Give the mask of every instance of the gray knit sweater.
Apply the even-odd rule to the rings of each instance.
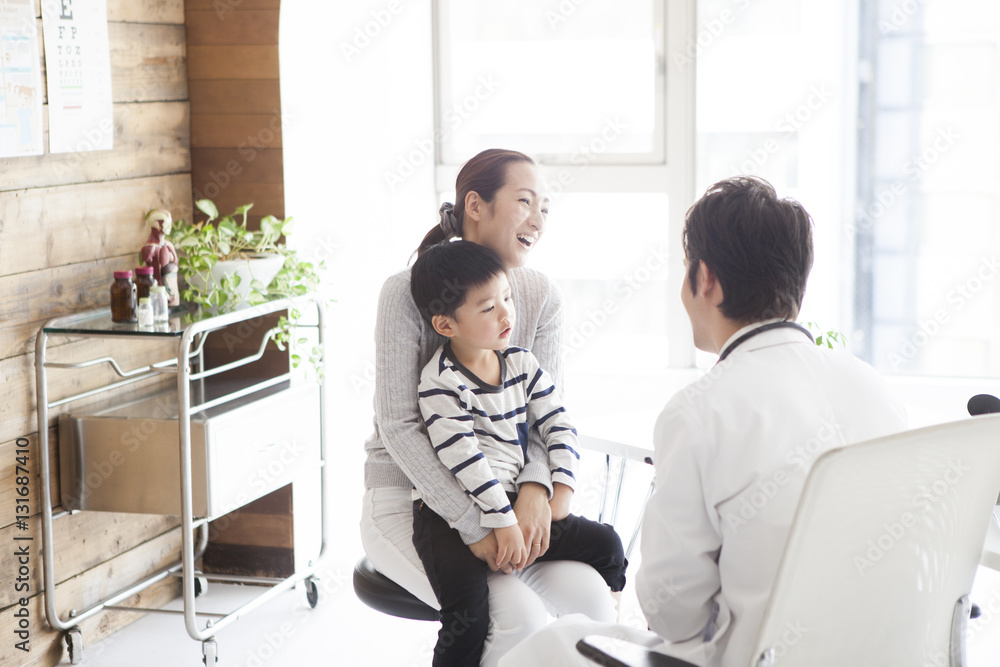
[[[470,499],[452,473],[440,462],[429,441],[417,403],[417,389],[421,370],[444,340],[420,315],[410,294],[410,270],[406,269],[392,276],[385,282],[380,295],[376,327],[376,364],[374,432],[366,441],[365,488],[416,488],[424,502],[460,533],[464,542],[470,544],[485,538],[491,530],[481,526],[481,509]],[[554,284],[537,270],[518,268],[508,271],[516,313],[514,330],[509,341],[511,345],[531,350],[558,387],[562,386],[562,365],[560,353],[562,319],[561,298]],[[517,483],[538,482],[552,490],[546,449],[536,433],[531,433],[527,460]]]

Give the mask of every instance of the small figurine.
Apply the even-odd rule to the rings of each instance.
[[[180,302],[177,279],[178,269],[178,257],[175,247],[167,238],[172,230],[172,215],[167,211],[162,209],[150,210],[145,219],[151,223],[150,236],[140,252],[140,258],[145,265],[153,267],[157,283],[164,286],[167,292],[169,306],[177,306]]]

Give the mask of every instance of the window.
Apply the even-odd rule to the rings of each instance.
[[[528,153],[539,163],[552,197],[546,233],[531,262],[561,285],[565,311],[564,348],[568,402],[590,432],[613,432],[610,415],[636,409],[637,404],[585,389],[602,386],[605,375],[633,377],[637,392],[645,381],[654,386],[668,366],[689,366],[694,358],[690,329],[678,296],[683,257],[679,252],[682,217],[693,193],[693,58],[681,57],[671,66],[667,53],[682,52],[692,33],[694,0],[545,3],[522,0],[501,3],[440,0],[435,3],[438,149],[437,187],[443,201],[452,201],[455,178],[462,163],[486,147],[509,147]],[[662,407],[662,394],[654,392],[653,414]],[[595,423],[601,414],[610,416],[607,427]],[[649,440],[648,427],[637,437]]]
[[[653,0],[623,0],[613,3],[539,3],[535,0],[506,0],[502,3],[441,0],[439,7],[439,118],[442,163],[457,165],[486,146],[513,146],[544,162],[569,162],[585,157],[602,162],[664,162],[663,66],[663,3]],[[600,152],[590,149],[594,136],[613,137]]]

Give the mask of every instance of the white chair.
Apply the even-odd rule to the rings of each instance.
[[[965,663],[965,630],[970,608],[969,595],[1000,487],[1000,415],[991,415],[923,428],[832,450],[817,459],[806,481],[749,665],[912,667],[923,666],[959,667]],[[629,660],[592,648],[602,640],[588,637],[577,644],[582,653],[601,665],[678,667],[689,663],[629,647],[639,657]]]

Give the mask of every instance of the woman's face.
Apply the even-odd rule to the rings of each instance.
[[[545,196],[541,176],[536,166],[527,162],[520,161],[508,164],[505,184],[497,192],[493,201],[488,204],[480,199],[476,193],[470,193],[466,200],[464,227],[464,238],[490,248],[496,252],[508,268],[523,266],[531,249],[541,237],[548,212],[549,198]]]

